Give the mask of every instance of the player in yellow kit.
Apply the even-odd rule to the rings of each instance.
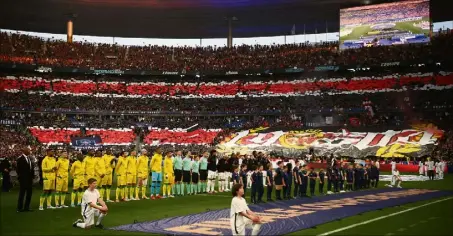
[[[56,193],[55,198],[56,208],[66,208],[69,206],[65,205],[65,201],[66,195],[68,191],[68,185],[69,165],[68,152],[63,150],[56,164],[57,169],[56,172]],[[61,200],[61,204],[60,205],[59,200]]]
[[[141,155],[139,157],[137,161],[137,175],[138,179],[136,191],[136,199],[139,199],[139,191],[141,188],[142,198],[145,199],[149,199],[146,195],[146,188],[148,180],[149,170],[148,165],[149,159],[147,155],[147,151],[146,149],[142,149],[141,151]]]
[[[105,175],[105,164],[104,160],[102,156],[102,152],[99,150],[95,152],[95,174],[97,181],[97,186],[99,186],[100,198],[103,198],[105,190],[105,185],[107,184],[103,182]]]
[[[51,204],[52,199],[52,195],[55,190],[56,185],[55,187],[56,171],[57,169],[56,164],[56,160],[54,156],[54,152],[52,150],[48,150],[46,156],[43,160],[41,166],[42,164],[43,184],[43,192],[40,197],[40,205],[39,210],[44,210],[43,205],[45,200],[47,199],[47,208],[50,209],[56,209]]]
[[[84,188],[84,184],[85,180],[84,175],[85,174],[83,164],[82,166],[83,156],[81,153],[77,153],[76,156],[76,160],[72,165],[71,167],[70,174],[73,180],[73,189],[71,195],[71,207],[75,207],[75,201],[77,194],[78,196],[78,204],[76,205],[81,205],[82,201],[82,196]]]
[[[125,188],[127,183],[126,178],[126,174],[128,162],[127,155],[128,157],[128,152],[124,151],[123,151],[121,156],[118,159],[115,170],[117,178],[116,200],[116,202],[119,202],[119,194],[122,200],[126,199],[125,198]]]
[[[172,185],[174,181],[174,173],[173,166],[172,153],[170,152],[166,152],[163,168],[164,179],[163,192],[163,198],[166,198],[168,192],[168,197],[174,197],[171,193]]]
[[[136,151],[132,151],[130,156],[128,156],[127,173],[127,184],[126,197],[126,201],[132,200],[136,200],[133,195],[136,188],[137,178],[137,155]]]
[[[95,168],[96,160],[93,156],[94,156],[94,154],[92,150],[89,150],[83,161],[83,165],[85,168],[85,180],[88,180],[88,179],[93,178],[97,179],[96,178]],[[84,186],[86,189],[88,185],[89,184],[85,181]]]
[[[160,188],[162,180],[162,160],[163,162],[162,152],[161,148],[158,147],[155,152],[151,160],[150,165],[151,172],[152,176],[151,193],[151,199],[153,200],[161,198],[159,194],[160,192]],[[156,194],[156,197],[154,197],[154,194]]]
[[[112,185],[113,173],[113,168],[115,167],[114,163],[115,159],[115,156],[113,156],[111,151],[109,150],[107,150],[103,157],[104,162],[105,166],[105,175],[102,181],[105,185],[106,195],[106,202],[114,202],[110,200],[110,193]],[[102,194],[101,197],[102,198],[103,198]]]

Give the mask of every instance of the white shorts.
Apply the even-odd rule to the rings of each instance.
[[[95,216],[99,218],[100,212],[98,209],[94,209],[92,208],[91,210],[87,210],[83,213],[82,211],[82,215],[85,225],[85,227],[89,226],[94,225],[95,221]]]
[[[227,179],[227,174],[229,173],[223,172],[219,172],[218,175],[220,181],[223,181]]]
[[[246,228],[252,229],[253,227],[253,223],[249,218],[245,219],[243,224],[237,224],[235,227],[234,223],[231,223],[232,235],[236,236],[237,235],[245,236],[246,230]]]
[[[217,172],[209,170],[208,171],[208,180],[211,179],[211,180],[216,179],[217,175]]]

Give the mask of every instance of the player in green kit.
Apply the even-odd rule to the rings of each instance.
[[[191,172],[192,172],[191,185],[191,190],[193,194],[197,194],[200,190],[199,173],[199,157],[195,155],[194,160],[192,163],[192,167]]]
[[[191,183],[191,169],[192,161],[190,155],[191,154],[190,151],[185,151],[184,156],[185,156],[182,162],[183,166],[183,176],[182,180],[183,182],[181,186],[181,194],[184,195],[184,186],[186,186],[187,192],[187,194],[191,194],[190,181]]]
[[[208,152],[204,152],[202,155],[201,159],[199,161],[200,182],[199,182],[201,186],[198,190],[202,193],[206,193],[206,183],[208,174],[208,170],[207,169],[208,163],[207,159],[209,155],[209,153]]]
[[[183,170],[183,165],[182,152],[180,151],[178,151],[174,157],[173,160],[174,171],[175,177],[175,182],[176,194],[177,196],[181,195],[181,186]],[[175,193],[175,192],[173,189],[173,193]]]

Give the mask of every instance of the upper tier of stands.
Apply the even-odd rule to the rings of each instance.
[[[308,68],[320,65],[376,64],[382,62],[408,61],[417,60],[438,60],[449,59],[449,55],[453,55],[453,34],[442,34],[433,38],[430,45],[403,45],[387,47],[368,47],[355,50],[346,50],[341,52],[337,50],[338,43],[325,43],[317,45],[294,44],[267,46],[253,46],[245,45],[231,48],[223,47],[168,47],[158,46],[136,47],[128,47],[117,45],[101,44],[57,42],[23,35],[0,32],[0,61],[17,63],[75,67],[113,69],[134,69],[168,71],[184,70],[189,71],[222,71],[229,70],[289,68],[296,67]]]

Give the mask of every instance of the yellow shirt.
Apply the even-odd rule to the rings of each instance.
[[[57,171],[57,176],[63,178],[67,178],[69,174],[68,172],[69,170],[69,160],[66,158],[60,157],[56,163]]]
[[[148,164],[149,158],[147,156],[143,155],[140,155],[137,161],[137,175],[143,177],[143,176],[147,176],[149,175]]]
[[[171,158],[166,157],[164,160],[164,166],[163,168],[164,174],[168,174],[173,175],[173,162]]]
[[[127,168],[127,174],[133,175],[137,175],[137,160],[135,156],[129,156],[127,159],[128,163]]]
[[[55,167],[56,167],[56,158],[47,156],[43,159],[42,164],[43,179],[51,180],[55,180],[56,176],[56,171],[52,169]]]
[[[72,164],[70,172],[72,177],[73,177],[73,178],[82,176],[86,173],[84,173],[84,169],[81,162],[78,160],[76,161]]]
[[[95,175],[95,168],[96,160],[95,158],[90,156],[86,156],[84,160],[83,159],[85,170],[85,174],[90,177],[94,177]]]
[[[128,162],[128,161],[125,157],[121,156],[118,159],[118,161],[116,167],[116,174],[119,175],[125,175],[126,173]]]
[[[162,172],[162,162],[163,158],[161,154],[159,154],[155,153],[152,158],[150,164],[150,168],[152,172]]]
[[[103,158],[105,166],[105,174],[107,175],[112,174],[114,166],[114,163],[113,165],[112,161],[114,158],[115,157],[111,155],[107,155],[107,154],[103,156]]]
[[[101,157],[95,157],[95,172],[97,176],[100,176],[105,175],[106,172],[105,167],[105,163],[103,158]]]

